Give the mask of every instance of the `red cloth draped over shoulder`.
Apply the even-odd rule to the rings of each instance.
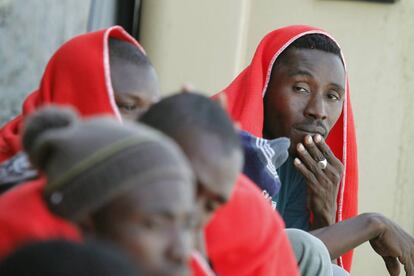
[[[297,39],[307,34],[312,34],[319,33],[327,35],[335,41],[329,34],[320,29],[308,26],[290,26],[275,30],[267,34],[262,40],[257,48],[251,63],[236,77],[231,84],[220,93],[225,93],[227,97],[228,110],[233,119],[241,124],[241,128],[257,136],[262,137],[264,115],[263,98],[265,92],[269,81],[272,68],[275,61],[282,51]],[[350,99],[349,83],[347,79],[346,94],[342,114],[330,133],[327,142],[334,153],[343,163],[345,169],[343,178],[340,187],[337,200],[337,221],[341,221],[357,215],[358,189],[358,172],[357,153],[355,129],[352,109]],[[339,259],[339,264],[349,271],[352,263],[352,252],[350,252]]]
[[[30,242],[53,239],[64,239],[79,242],[82,240],[81,235],[76,226],[65,220],[52,214],[44,203],[43,197],[44,177],[32,182],[21,185],[5,193],[0,199],[0,260],[4,257],[11,253],[20,246]]]
[[[270,203],[266,202],[260,190],[245,176],[241,175],[238,180],[230,200],[228,203],[217,211],[205,230],[207,251],[216,273],[223,276],[230,275],[237,275],[241,276],[246,275],[264,276],[271,275],[290,276],[299,275],[296,260],[287,237],[284,231],[284,224],[278,213],[273,210]]]
[[[110,76],[108,41],[109,37],[126,41],[137,46],[141,51],[145,53],[143,49],[136,40],[129,35],[122,27],[116,26],[110,28],[77,36],[61,46],[52,57],[48,63],[42,78],[39,88],[28,96],[25,100],[22,109],[22,113],[14,119],[7,123],[0,131],[0,162],[8,159],[21,150],[20,135],[24,118],[43,105],[51,104],[64,105],[69,105],[77,109],[81,115],[85,116],[103,114],[108,114],[116,116],[120,120],[122,119],[116,106]]]

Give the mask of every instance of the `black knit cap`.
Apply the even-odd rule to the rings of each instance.
[[[37,168],[45,172],[47,177],[47,183],[44,190],[44,196],[51,211],[60,216],[76,221],[95,211],[116,197],[126,192],[135,186],[167,179],[169,183],[177,181],[185,184],[194,192],[193,176],[186,159],[176,144],[170,139],[159,132],[141,124],[122,124],[110,117],[97,117],[79,121],[75,112],[69,109],[61,109],[51,106],[38,111],[27,119],[23,137],[23,145],[28,154],[31,161]]]

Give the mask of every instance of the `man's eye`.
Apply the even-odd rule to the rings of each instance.
[[[160,229],[162,228],[164,224],[160,220],[152,219],[147,219],[146,221],[145,219],[143,223],[146,228],[152,230]]]
[[[333,101],[339,101],[341,100],[340,96],[336,93],[331,92],[331,93],[328,94],[328,98]]]
[[[294,91],[299,93],[303,93],[305,94],[309,93],[309,90],[301,86],[296,86],[298,85],[294,86],[293,87]]]
[[[134,110],[138,107],[134,104],[118,104],[120,103],[117,104],[119,109],[129,112]]]

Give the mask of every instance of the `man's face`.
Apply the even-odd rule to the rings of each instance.
[[[160,96],[160,92],[158,80],[155,70],[151,65],[144,65],[138,66],[133,64],[129,64],[122,61],[118,61],[115,59],[111,64],[111,76],[112,84],[115,96],[115,100],[123,119],[126,120],[135,120],[141,116],[150,106],[159,100]]]
[[[227,153],[223,151],[222,141],[215,135],[204,133],[186,131],[184,136],[176,140],[183,150],[190,162],[197,180],[197,203],[199,212],[201,212],[201,218],[200,225],[202,226],[206,224],[216,210],[230,199],[236,180],[241,171],[243,162],[243,156],[241,150],[235,149]]]
[[[320,133],[325,139],[340,116],[345,96],[345,81],[346,75],[341,59],[336,55],[318,50],[310,49],[293,49],[288,51],[283,59],[274,66],[264,100],[264,137],[269,138],[287,137],[291,139],[291,149],[296,147],[298,143],[303,142],[304,137],[308,134],[312,136]]]
[[[162,182],[148,183],[121,197],[110,204],[110,208],[106,208],[105,221],[106,229],[103,237],[111,240],[127,251],[132,257],[134,261],[150,275],[189,275],[188,265],[193,245],[195,220],[194,215],[194,188],[190,184],[177,181],[166,180]]]

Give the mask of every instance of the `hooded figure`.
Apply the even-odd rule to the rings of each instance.
[[[268,87],[273,65],[282,52],[291,44],[298,39],[306,35],[313,34],[322,34],[330,38],[335,41],[329,34],[320,29],[308,26],[289,26],[271,32],[264,37],[257,48],[251,63],[240,73],[232,83],[221,92],[226,94],[227,100],[228,110],[233,119],[241,124],[241,128],[259,137],[263,137],[264,115],[264,97]],[[357,215],[357,204],[358,176],[357,155],[355,131],[353,116],[350,99],[350,94],[348,81],[346,81],[345,94],[343,104],[342,112],[336,123],[332,128],[327,139],[327,143],[335,155],[342,163],[344,167],[343,177],[340,184],[337,199],[337,208],[336,221],[338,222]],[[348,271],[351,265],[352,253],[349,253],[338,260]],[[345,61],[342,55],[342,61],[345,66]]]
[[[22,113],[5,125],[0,131],[0,162],[10,159],[22,150],[21,141],[21,132],[24,119],[26,117],[43,105],[51,104],[60,105],[69,105],[77,109],[81,116],[85,117],[93,115],[111,115],[122,121],[121,111],[117,105],[116,98],[118,90],[129,90],[124,87],[116,88],[117,83],[113,76],[113,69],[116,65],[112,63],[112,56],[110,45],[111,40],[118,40],[126,42],[138,50],[137,55],[143,55],[146,60],[145,52],[141,45],[121,27],[115,26],[110,28],[77,36],[64,44],[58,49],[48,63],[38,89],[30,94],[25,100],[22,107]],[[134,56],[125,57],[125,53],[121,59],[134,60]],[[120,70],[121,75],[127,70]],[[158,99],[158,94],[152,96]]]
[[[177,146],[168,138],[158,132],[140,124],[120,124],[108,116],[78,120],[76,115],[68,110],[48,107],[30,116],[25,125],[22,143],[32,163],[47,176],[46,186],[27,191],[35,184],[22,185],[0,197],[0,257],[5,255],[17,246],[31,241],[55,238],[74,239],[66,230],[70,227],[81,230],[84,237],[91,237],[112,241],[129,253],[136,263],[142,264],[144,270],[153,275],[181,275],[189,270],[188,265],[190,258],[193,228],[194,190],[193,175],[187,161]],[[70,225],[70,221],[77,226]]]

